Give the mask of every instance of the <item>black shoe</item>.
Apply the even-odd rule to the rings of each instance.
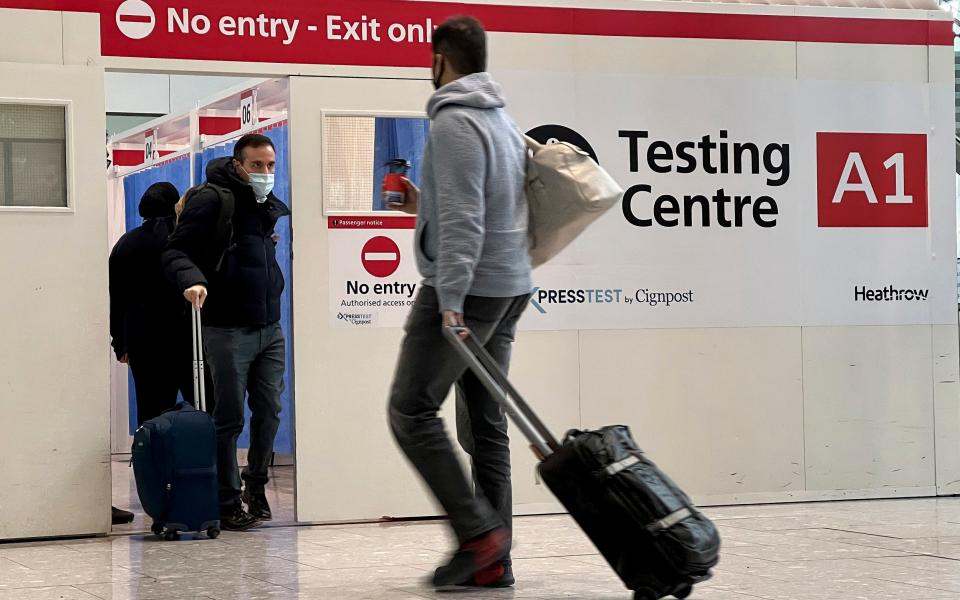
[[[220,514],[220,526],[222,530],[231,531],[245,531],[259,526],[262,523],[256,518],[241,508],[241,506],[237,506],[232,512]]]
[[[250,492],[245,489],[241,495],[241,499],[247,506],[248,512],[254,517],[262,521],[272,521],[272,512],[264,492]]]
[[[120,509],[116,507],[112,507],[112,524],[115,525],[127,524],[132,523],[135,517],[134,513]]]
[[[436,569],[432,582],[435,588],[441,589],[458,587],[468,585],[478,574],[486,571],[493,565],[503,562],[508,555],[510,548],[510,533],[504,528],[497,528],[462,545],[448,563]]]

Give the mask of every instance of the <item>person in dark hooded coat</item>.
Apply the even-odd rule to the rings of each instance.
[[[149,187],[141,199],[138,209],[145,223],[123,235],[114,247],[109,260],[110,324],[113,349],[118,360],[129,365],[133,375],[136,393],[138,425],[157,416],[176,404],[179,391],[187,402],[193,403],[192,351],[188,305],[178,291],[165,277],[161,262],[161,255],[175,226],[174,208],[179,199],[177,188],[168,182],[160,182]]]

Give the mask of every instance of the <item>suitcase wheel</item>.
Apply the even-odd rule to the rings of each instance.
[[[167,541],[175,541],[180,539],[180,535],[178,531],[174,530],[167,530],[163,537]]]
[[[164,529],[163,525],[157,522],[154,522],[151,527],[151,531],[154,535],[159,536],[163,535]]]
[[[219,527],[209,527],[206,532],[208,538],[215,539],[219,537],[221,531]]]
[[[678,600],[683,600],[691,595],[693,591],[693,586],[685,585],[673,594]]]
[[[651,590],[645,588],[641,589],[635,590],[633,598],[635,600],[659,600],[660,596]]]

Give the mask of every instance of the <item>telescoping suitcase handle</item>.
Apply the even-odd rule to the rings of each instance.
[[[200,309],[192,306],[192,337],[193,359],[193,383],[194,397],[200,411],[206,412],[205,385],[205,365],[203,355],[202,324]]]
[[[464,327],[443,327],[445,335],[486,388],[503,407],[507,413],[529,441],[534,452],[541,461],[553,454],[560,446],[557,440],[539,417],[530,407],[511,383],[496,361],[480,343]]]

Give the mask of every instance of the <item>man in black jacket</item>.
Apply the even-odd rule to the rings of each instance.
[[[272,450],[279,424],[280,403],[285,365],[285,343],[280,321],[280,298],[285,284],[275,253],[274,229],[278,219],[291,212],[272,192],[276,155],[272,140],[260,134],[247,134],[237,142],[233,156],[212,160],[206,168],[207,184],[188,194],[178,223],[163,255],[165,272],[192,305],[203,309],[205,358],[212,375],[216,400],[214,419],[217,427],[221,525],[226,530],[245,530],[273,517],[264,492]],[[248,464],[241,477],[237,461],[237,440],[244,427],[243,403],[247,393],[252,414]]]

